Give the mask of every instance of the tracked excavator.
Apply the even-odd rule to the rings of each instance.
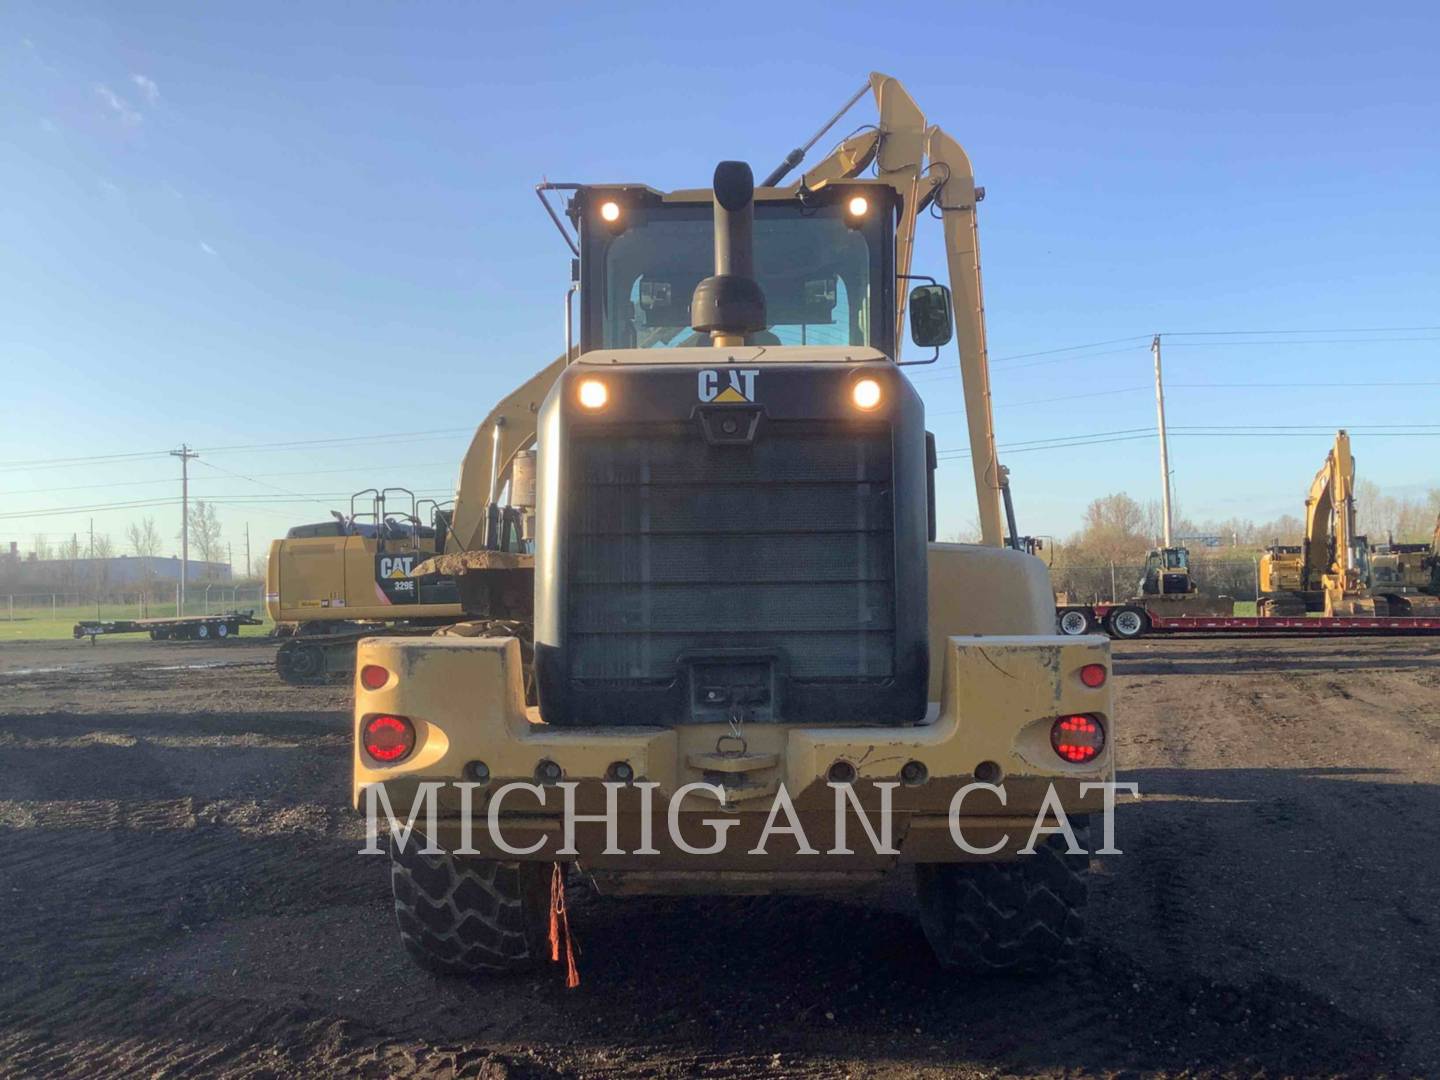
[[[1372,548],[1369,552],[1367,585],[1371,593],[1384,599],[1391,616],[1440,616],[1440,519],[1438,519],[1430,543],[1396,543],[1392,540]]]
[[[1318,611],[1327,616],[1396,615],[1411,613],[1410,601],[1400,594],[1372,591],[1368,539],[1357,532],[1354,494],[1356,470],[1348,432],[1341,428],[1311,484],[1305,504],[1303,541],[1300,546],[1274,544],[1267,549],[1260,559],[1258,613],[1263,616],[1289,616]]]
[[[419,571],[419,565],[444,549],[450,510],[430,500],[419,500],[406,488],[361,490],[351,497],[348,512],[332,511],[332,520],[292,527],[284,538],[272,542],[267,563],[266,604],[279,636],[286,638],[276,651],[276,669],[282,679],[296,686],[346,680],[353,674],[355,644],[363,637],[385,632],[429,635],[434,627],[457,621],[464,615],[455,583],[439,574]]]
[[[356,808],[433,808],[429,840],[391,829],[389,853],[399,936],[419,964],[452,976],[511,971],[563,954],[565,874],[608,894],[819,892],[911,873],[926,935],[944,965],[978,971],[1042,970],[1067,958],[1079,944],[1089,862],[1080,839],[1114,772],[1109,647],[1104,637],[1059,637],[1045,564],[1006,545],[986,357],[973,172],[961,145],[927,119],[897,80],[878,73],[816,135],[758,183],[746,163],[722,160],[709,187],[662,192],[639,183],[543,184],[539,193],[573,252],[565,352],[491,411],[466,454],[445,553],[421,567],[455,579],[468,619],[430,638],[374,637],[357,647],[352,788]],[[952,337],[958,346],[982,543],[936,544],[934,443],[904,365],[932,363]],[[811,147],[866,93],[879,116],[787,183]],[[930,218],[940,225],[950,287],[911,270],[916,224]],[[500,597],[496,575],[528,571],[533,558],[533,624],[522,625]],[[892,841],[866,846],[855,815],[887,822]],[[1058,833],[1026,845],[1034,821],[1059,830],[1061,817],[1079,829],[1075,846]],[[906,313],[919,358],[901,359]],[[516,465],[534,461],[533,494]],[[794,828],[771,829],[781,812]]]

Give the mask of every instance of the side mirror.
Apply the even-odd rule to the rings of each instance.
[[[948,343],[953,335],[953,328],[950,291],[945,286],[936,284],[917,286],[910,292],[909,309],[911,336],[916,346],[937,348]]]

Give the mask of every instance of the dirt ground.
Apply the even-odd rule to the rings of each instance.
[[[577,896],[572,913],[584,983],[568,992],[557,969],[503,982],[442,982],[412,967],[393,932],[385,860],[357,855],[361,831],[349,809],[346,692],[285,687],[272,675],[272,645],[254,637],[223,645],[116,642],[0,644],[0,1075],[317,1075],[540,1077],[1414,1075],[1440,1075],[1440,639],[1153,640],[1117,645],[1121,774],[1144,793],[1119,811],[1120,855],[1098,861],[1086,952],[1070,971],[1042,980],[959,980],[936,969],[900,878],[876,893],[840,899],[614,900]]]

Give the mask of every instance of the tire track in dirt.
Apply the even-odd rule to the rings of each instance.
[[[1402,1029],[1418,1014],[1389,998],[1321,993],[1269,954],[1231,979],[1216,960],[1217,926],[1248,910],[1219,850],[1247,836],[1246,859],[1274,859],[1344,800],[1366,817],[1413,818],[1417,791],[1306,774],[1316,744],[1283,668],[1288,649],[1269,644],[1265,671],[1243,672],[1234,652],[1165,642],[1164,674],[1120,678],[1122,773],[1138,769],[1157,798],[1123,806],[1119,838],[1129,854],[1104,861],[1082,960],[1050,980],[966,980],[937,969],[916,923],[904,879],[880,894],[845,898],[607,900],[577,891],[573,912],[584,982],[570,993],[549,970],[515,980],[441,983],[411,968],[397,943],[381,859],[357,859],[358,826],[347,807],[348,721],[335,694],[277,687],[264,669],[190,671],[109,688],[103,680],[64,691],[72,707],[51,712],[37,693],[0,718],[0,896],[12,897],[6,947],[0,954],[0,1075],[317,1075],[547,1077],[929,1076],[954,1074],[1369,1075],[1427,1071],[1373,1014]],[[1427,904],[1415,891],[1386,901],[1387,916],[1411,934],[1426,933]],[[1374,948],[1368,925],[1357,920],[1340,950]],[[1422,672],[1395,676],[1402,697],[1423,686]],[[1371,684],[1362,681],[1358,707],[1370,710]],[[1264,723],[1278,709],[1295,723]],[[1337,676],[1353,692],[1362,674]]]

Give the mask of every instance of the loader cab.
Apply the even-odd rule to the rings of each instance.
[[[664,194],[639,186],[581,187],[568,206],[580,238],[580,350],[549,391],[539,413],[534,667],[541,717],[550,724],[580,726],[782,723],[895,725],[920,722],[926,714],[929,674],[927,607],[928,471],[923,404],[896,364],[895,192],[888,184],[851,180],[802,193],[741,185],[741,199],[723,195],[721,163],[714,188]],[[745,270],[727,273],[732,251]]]
[[[898,204],[894,189],[882,182],[846,181],[799,195],[778,189],[757,189],[754,202],[754,276],[765,298],[767,326],[748,335],[745,343],[760,346],[868,346],[892,358],[896,355],[895,236]],[[713,272],[714,260],[713,199],[709,190],[662,194],[645,186],[582,187],[571,201],[570,214],[580,236],[580,352],[602,349],[651,350],[710,346],[709,336],[692,329],[692,299],[696,286]]]

